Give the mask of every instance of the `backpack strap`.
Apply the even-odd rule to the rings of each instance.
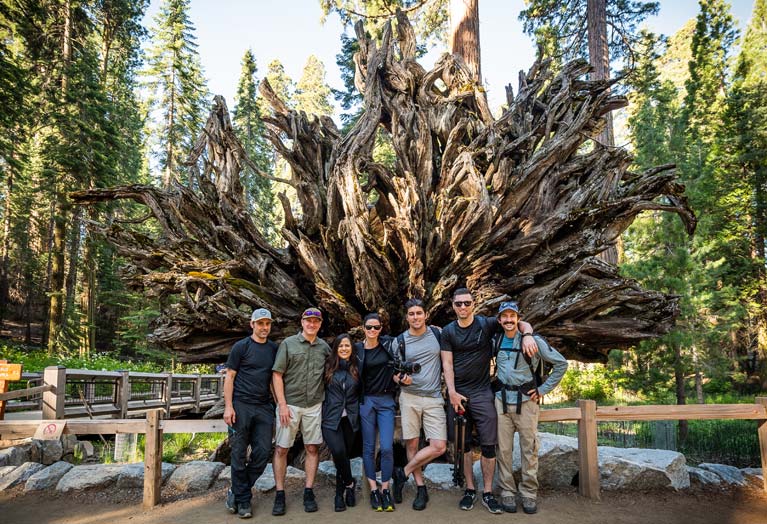
[[[405,340],[404,333],[402,333],[397,336],[398,347],[398,351],[400,356],[401,361],[405,362],[406,361],[405,354],[405,349],[406,345]]]
[[[438,343],[441,344],[441,332],[437,327],[433,326],[429,326],[432,332],[437,340]]]

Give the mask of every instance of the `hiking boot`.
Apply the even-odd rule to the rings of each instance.
[[[397,503],[402,503],[402,495],[403,489],[407,481],[407,478],[402,467],[395,467],[392,478],[393,484],[393,489],[394,501]]]
[[[483,494],[482,499],[482,503],[487,509],[491,514],[500,514],[504,512],[504,510],[501,505],[497,501],[492,493],[488,492]]]
[[[429,498],[426,486],[417,486],[417,492],[416,497],[411,507],[415,510],[420,511],[425,509]]]
[[[225,503],[226,510],[231,514],[237,513],[237,506],[234,495],[230,488],[227,492]]]
[[[463,496],[460,501],[459,508],[466,511],[473,509],[476,498],[476,491],[474,490],[466,489]]]
[[[244,503],[238,504],[237,514],[239,518],[252,518],[252,510],[251,503],[247,502],[249,503]]]
[[[346,510],[346,506],[343,495],[339,494],[335,494],[334,505],[334,511],[337,512],[341,512]]]
[[[286,506],[285,491],[278,491],[276,494],[273,506],[272,513],[273,516],[280,516],[286,514]]]
[[[391,512],[395,510],[394,504],[392,500],[392,495],[388,489],[384,489],[382,492],[382,503],[381,503],[383,510],[387,512]]]
[[[354,480],[351,486],[345,487],[345,502],[346,506],[351,507],[356,506],[356,480]]]
[[[370,501],[371,507],[374,511],[379,512],[383,511],[382,503],[382,499],[381,492],[377,489],[375,490],[371,490],[370,495]]]
[[[517,513],[517,503],[515,494],[510,496],[506,496],[502,497],[501,501],[501,505],[503,510],[508,513]]]
[[[303,498],[303,503],[305,512],[317,512],[318,508],[314,493],[312,488],[305,488]]]
[[[524,513],[529,514],[535,514],[537,511],[537,505],[536,500],[528,497],[523,497],[521,502]]]

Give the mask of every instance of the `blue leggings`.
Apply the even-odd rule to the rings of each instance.
[[[393,451],[393,441],[395,421],[395,403],[392,394],[384,394],[380,395],[365,395],[364,402],[360,406],[360,414],[363,445],[363,460],[366,476],[371,480],[376,480],[375,452],[376,429],[380,436],[379,448],[381,455],[381,481],[386,482],[390,480],[392,475],[394,462]]]

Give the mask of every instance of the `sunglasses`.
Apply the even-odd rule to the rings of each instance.
[[[322,319],[322,313],[319,311],[314,311],[308,310],[310,311],[305,311],[302,316],[302,318],[312,317],[316,317],[317,318]]]
[[[380,325],[364,325],[364,329],[367,330],[375,330],[377,331],[382,329],[382,326]]]
[[[453,304],[457,307],[468,307],[472,305],[473,303],[473,301],[454,301]]]

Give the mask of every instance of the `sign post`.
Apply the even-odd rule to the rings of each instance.
[[[6,360],[0,360],[0,394],[7,392],[9,386],[8,382],[13,381],[17,381],[21,379],[21,364],[8,364]],[[0,399],[0,421],[4,419],[5,409],[5,401]]]

